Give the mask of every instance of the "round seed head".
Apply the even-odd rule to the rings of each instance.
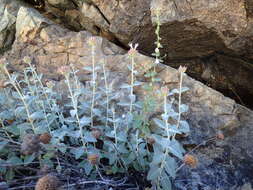
[[[88,158],[89,162],[93,165],[96,165],[98,163],[99,159],[99,155],[97,154],[90,154],[89,156],[88,154]]]
[[[218,138],[216,139],[222,140],[226,139],[225,138],[224,134],[220,131],[219,131],[216,136]]]
[[[49,133],[45,133],[41,134],[39,138],[40,139],[40,143],[41,142],[44,144],[49,144],[51,140],[52,137],[51,136]]]
[[[198,163],[198,162],[197,158],[192,155],[188,154],[187,153],[184,157],[184,163],[189,166],[193,168],[197,168],[196,167]]]
[[[35,189],[36,190],[55,190],[59,189],[60,185],[60,181],[59,180],[56,176],[48,174],[48,175],[45,176],[39,179],[36,184]]]

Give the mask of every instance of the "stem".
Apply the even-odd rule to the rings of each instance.
[[[132,55],[131,60],[131,81],[130,96],[130,112],[129,110],[130,114],[132,114],[133,104],[133,94],[134,96],[133,91],[134,77],[134,58]]]
[[[73,105],[74,111],[75,109],[75,113],[76,119],[78,124],[81,137],[81,140],[84,147],[86,148],[86,144],[84,140],[83,132],[83,128],[80,122],[80,119],[78,115],[77,103],[77,99],[76,101],[72,91],[69,79],[69,74],[66,74],[65,76],[67,84],[70,94],[71,100]]]
[[[95,67],[95,47],[96,46],[92,45],[92,94],[91,109],[91,116],[90,114],[91,120],[91,127],[95,126],[94,125],[93,117],[94,117],[93,111],[95,103],[95,99],[96,85]]]
[[[18,84],[15,79],[14,81],[10,75],[9,71],[7,69],[5,65],[4,67],[3,67],[7,75],[10,80],[11,83],[19,95],[24,105],[27,115],[29,121],[32,127],[32,129],[34,132],[35,134],[35,128],[32,118],[31,120],[31,115],[27,104],[26,103],[25,99],[22,93],[18,87],[20,85]],[[17,85],[15,84],[17,83]]]
[[[182,88],[183,74],[184,73],[180,72],[180,77],[179,92],[179,96],[178,111],[179,113],[177,123],[177,128],[179,128],[181,117],[181,102]]]
[[[106,91],[106,128],[108,126],[109,112],[109,91],[107,79],[105,67],[105,63],[103,63],[103,67],[104,79]]]

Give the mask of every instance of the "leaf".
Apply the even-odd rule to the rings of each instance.
[[[15,126],[9,126],[5,127],[6,130],[11,133],[15,135],[20,135],[20,131],[21,132],[18,126],[14,125]]]
[[[16,108],[15,111],[16,114],[19,115],[23,113],[24,113],[25,109],[25,107],[24,106],[20,106]]]
[[[87,142],[97,142],[96,138],[94,138],[92,134],[90,132],[86,132],[84,135],[84,140]]]
[[[156,165],[151,165],[149,171],[148,170],[147,180],[153,181],[157,179],[160,174],[160,168]]]
[[[9,143],[5,141],[1,141],[3,142],[0,142],[0,152],[2,148],[3,149],[5,146],[6,145]]]
[[[174,158],[173,158],[169,156],[166,158],[165,169],[165,170],[171,177],[175,178],[176,176],[176,172],[177,164]]]
[[[166,125],[164,121],[160,120],[161,119],[154,118],[153,120],[157,126],[161,128],[166,129]]]
[[[137,81],[135,81],[133,85],[134,86],[138,86],[143,84],[143,82]]]
[[[124,83],[124,84],[119,87],[121,88],[132,88],[132,86],[128,84]]]
[[[87,71],[93,72],[93,68],[89,66],[86,66],[82,68]]]
[[[70,113],[71,117],[75,117],[77,113],[77,110],[73,109],[74,110],[70,110]]]
[[[189,107],[187,105],[183,104],[181,104],[180,107],[180,112],[183,113],[188,111],[189,109]]]
[[[80,148],[75,148],[71,149],[71,153],[74,154],[75,158],[75,159],[79,159],[82,155],[84,155],[85,152],[83,147],[78,147]]]
[[[25,156],[24,161],[24,165],[28,165],[28,164],[32,163],[35,158],[35,154],[31,154],[33,155],[29,155]]]
[[[7,160],[7,163],[13,165],[13,166],[21,164],[23,164],[23,161],[19,158],[16,156],[12,156],[11,158]]]
[[[157,165],[163,161],[165,155],[162,153],[160,154],[155,154],[153,157],[152,163],[151,164]]]
[[[161,179],[161,184],[162,190],[172,190],[172,187],[171,182],[168,176],[167,178],[166,175]]]
[[[120,102],[118,103],[117,104],[117,105],[124,106],[130,106],[130,103],[128,102]]]
[[[177,157],[182,160],[183,158],[183,153],[185,152],[184,150],[177,140],[174,139],[170,141],[169,147],[168,147],[171,153]]]
[[[86,175],[90,175],[91,172],[94,166],[92,165],[88,162],[86,162],[86,164],[84,166],[85,171]]]
[[[180,125],[179,130],[183,133],[189,133],[190,132],[190,128],[188,122],[186,121],[180,121]]]
[[[89,117],[83,116],[80,120],[81,127],[82,126],[84,126],[90,124],[91,120],[91,118]]]

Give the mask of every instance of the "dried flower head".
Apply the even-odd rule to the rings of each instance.
[[[25,56],[23,59],[24,63],[29,64],[31,64],[32,60],[29,56]]]
[[[48,133],[44,133],[39,136],[40,142],[42,142],[44,144],[49,144],[51,140],[52,136]]]
[[[34,153],[38,153],[40,149],[40,143],[39,136],[37,135],[32,134],[28,134],[24,136],[21,146],[21,153],[24,155],[30,155]]]
[[[218,138],[216,139],[222,140],[226,139],[225,138],[224,134],[220,131],[219,131],[216,136]]]
[[[51,89],[54,87],[54,82],[50,81],[47,81],[46,84],[47,87]]]
[[[89,38],[88,41],[88,45],[93,46],[97,45],[96,44],[96,38],[93,36]]]
[[[147,138],[147,143],[151,145],[155,144],[155,142],[156,142],[154,138],[150,137]]]
[[[61,66],[58,70],[58,72],[64,75],[68,74],[70,71],[70,67],[66,65],[65,66]]]
[[[55,190],[59,189],[60,185],[60,181],[59,180],[56,176],[49,174],[39,179],[36,184],[35,189],[36,190]]]
[[[102,135],[102,133],[100,129],[92,129],[92,132],[91,133],[94,138],[99,139]]]
[[[185,73],[187,69],[187,67],[181,66],[178,68],[178,71],[181,73]]]
[[[133,56],[137,54],[139,52],[137,50],[138,44],[134,44],[134,46],[131,42],[129,45],[130,46],[130,50],[128,51],[128,55],[132,57]]]
[[[188,154],[187,153],[184,157],[184,163],[189,166],[193,168],[197,168],[196,167],[198,163],[198,162],[197,158],[192,155]]]
[[[88,154],[88,158],[89,162],[93,165],[96,165],[98,163],[99,159],[99,155],[97,154],[90,154],[89,156]]]
[[[169,90],[167,86],[163,86],[162,88],[161,86],[161,92],[163,96],[167,96],[169,91]]]

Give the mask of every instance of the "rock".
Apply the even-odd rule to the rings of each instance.
[[[7,1],[9,0],[2,0],[0,3],[0,53],[4,51],[9,48],[12,44],[15,38],[15,27],[16,17],[20,6],[21,6],[25,4],[18,0]]]
[[[188,151],[192,151],[192,147],[200,146],[192,153],[198,160],[198,164],[196,168],[183,167],[178,173],[175,183],[175,189],[181,190],[192,189],[219,189],[224,190],[239,189],[246,183],[252,183],[253,159],[252,139],[253,133],[253,112],[243,106],[236,104],[234,100],[225,97],[220,93],[185,75],[184,77],[183,86],[187,86],[190,90],[182,96],[182,101],[188,105],[190,109],[183,117],[190,123],[191,133],[181,141]],[[81,82],[86,86],[91,73],[82,69],[85,66],[90,66],[92,58],[91,48],[88,42],[92,36],[90,33],[84,31],[80,32],[72,32],[62,28],[43,19],[41,17],[37,11],[31,11],[30,9],[22,8],[17,17],[26,15],[25,20],[29,20],[34,19],[38,24],[25,25],[20,24],[17,33],[19,37],[16,40],[11,51],[5,53],[2,60],[5,58],[9,64],[8,68],[14,71],[20,71],[26,66],[21,60],[26,56],[31,57],[33,63],[36,67],[39,73],[43,73],[45,78],[57,81],[61,84],[63,77],[58,70],[59,66],[73,64],[75,68],[80,70],[77,74],[80,78]],[[97,64],[106,63],[106,69],[109,74],[108,79],[110,85],[114,90],[119,92],[119,98],[124,99],[127,93],[120,88],[123,82],[129,81],[129,56],[124,50],[97,36],[92,38],[95,44],[95,61]],[[159,64],[157,70],[159,76],[170,89],[173,89],[179,85],[179,74],[177,70],[167,66]],[[154,59],[138,53],[135,58],[136,68],[139,72],[137,76],[137,79],[145,83],[146,79],[143,75],[150,69]],[[141,88],[136,88],[135,92],[141,100],[145,95],[145,91]],[[33,40],[32,44],[26,36],[32,31]],[[224,135],[224,140],[215,138],[221,131]],[[60,85],[61,91],[66,95],[65,87]],[[209,79],[211,74],[206,71],[205,77]],[[163,85],[159,83],[156,87],[158,89]],[[118,7],[123,6],[120,1]],[[22,22],[19,17],[17,23]],[[97,85],[105,85],[102,82]],[[154,110],[154,114],[160,111]],[[212,70],[211,65],[209,70]]]
[[[182,63],[188,65],[188,74],[194,78],[199,80],[234,99],[239,103],[244,104],[251,108],[253,107],[253,103],[250,98],[253,94],[250,83],[253,79],[251,74],[253,67],[250,62],[253,60],[253,6],[251,0],[221,0],[215,1],[205,0],[201,1],[163,0],[137,0],[133,1],[121,0],[113,0],[109,3],[105,0],[91,0],[83,2],[76,0],[75,7],[69,5],[68,8],[61,8],[64,4],[64,0],[57,0],[61,5],[55,7],[53,3],[49,4],[46,9],[65,22],[64,25],[76,31],[87,30],[95,35],[99,35],[120,46],[127,50],[129,42],[139,43],[139,51],[147,55],[151,55],[154,51],[155,47],[154,43],[156,39],[155,31],[156,19],[156,9],[160,9],[160,18],[161,24],[160,35],[163,48],[161,49],[162,55],[166,55],[164,58],[164,63],[176,68]],[[239,74],[234,72],[239,64],[240,70]],[[207,62],[212,62],[211,68],[206,66]],[[235,75],[244,80],[237,80]],[[219,71],[221,66],[222,72]]]

